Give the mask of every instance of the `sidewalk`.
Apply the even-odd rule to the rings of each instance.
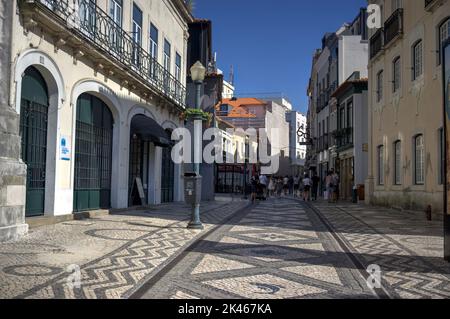
[[[199,236],[246,206],[249,202],[241,201],[233,202],[214,202],[202,204],[202,219],[205,224],[205,231],[189,230],[185,228],[190,217],[190,207],[183,204],[169,204],[146,210],[139,210],[98,217],[79,221],[71,221],[31,229],[27,236],[16,242],[0,244],[0,298],[125,298],[130,295]],[[75,289],[68,284],[68,279],[78,267],[81,271],[81,289]]]
[[[383,282],[388,294],[395,298],[450,298],[450,264],[443,259],[443,222],[439,220],[427,221],[425,213],[410,211],[399,211],[385,208],[341,202],[337,204],[330,204],[325,201],[309,202],[316,213],[323,217],[333,231],[363,265],[377,264],[381,267]]]

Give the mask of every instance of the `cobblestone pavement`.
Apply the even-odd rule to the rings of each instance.
[[[425,213],[415,212],[402,212],[371,207],[346,204],[332,205],[323,202],[310,206],[332,230],[345,247],[349,249],[357,260],[364,265],[375,264],[380,265],[382,272],[382,284],[389,297],[396,298],[450,298],[450,264],[443,260],[443,225],[441,221],[426,221]]]
[[[203,205],[203,213],[202,218],[205,224],[205,231],[187,230],[186,226],[190,215],[190,208],[180,204],[162,205],[154,209],[122,213],[79,221],[72,221],[34,229],[24,238],[16,242],[0,244],[0,298],[126,298],[180,253],[186,247],[203,233],[215,227],[246,206],[247,202],[238,202],[222,203],[216,202]],[[81,271],[81,288],[72,287],[67,280],[78,266]]]
[[[267,299],[290,298],[450,298],[450,265],[442,260],[442,223],[425,221],[424,216],[356,205],[318,203],[307,204],[289,199],[277,199],[264,202],[236,216],[226,224],[200,239],[134,294],[132,298],[164,298],[185,299],[208,298],[244,298]],[[367,266],[378,263],[382,272],[382,288],[372,290],[367,287]]]

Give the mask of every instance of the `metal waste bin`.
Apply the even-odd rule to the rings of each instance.
[[[358,204],[358,189],[356,185],[355,185],[352,190],[352,203],[356,204],[357,202]]]
[[[187,204],[194,205],[199,205],[201,202],[201,188],[202,178],[201,176],[197,176],[196,173],[186,173],[184,177],[184,187],[185,201]]]

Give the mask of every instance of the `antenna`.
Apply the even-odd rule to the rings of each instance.
[[[234,68],[232,64],[230,68],[229,82],[233,87],[234,85]]]

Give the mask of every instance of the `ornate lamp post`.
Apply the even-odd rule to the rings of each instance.
[[[200,111],[201,105],[201,89],[206,73],[206,69],[199,60],[190,69],[192,81],[194,82],[196,88],[195,109]],[[200,219],[200,205],[199,201],[193,205],[192,214],[190,223],[188,224],[188,228],[193,229],[203,229],[202,223]],[[194,154],[193,169],[196,179],[201,181],[200,172],[200,164],[198,160]],[[195,154],[201,151],[202,147],[202,137],[200,133],[197,139],[199,140],[194,140],[194,146],[193,150]],[[201,116],[193,116],[192,119],[194,126],[194,130],[195,132],[196,122],[204,120]],[[196,194],[198,191],[198,198],[201,198],[201,186],[200,182],[196,182]],[[194,136],[195,139],[195,133]]]

